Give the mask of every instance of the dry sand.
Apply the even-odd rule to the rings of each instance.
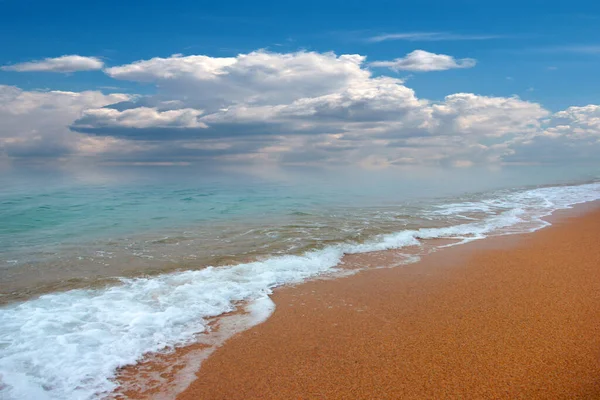
[[[204,362],[196,380],[178,399],[497,399],[600,399],[600,211],[597,206],[583,214],[570,212],[554,218],[554,225],[535,233],[490,239],[439,251],[416,264],[397,268],[364,271],[354,276],[330,281],[318,281],[278,290],[272,298],[278,306],[272,317],[264,323],[234,337]],[[345,258],[347,264],[369,262],[369,254]],[[376,264],[394,257],[394,252],[378,253]]]

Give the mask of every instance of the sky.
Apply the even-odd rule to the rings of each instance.
[[[458,168],[511,165],[553,165],[596,164],[600,141],[600,4],[592,1],[348,1],[256,2],[152,1],[148,2],[0,0],[0,165],[18,168],[25,165],[164,165],[356,166],[373,170],[411,165]]]

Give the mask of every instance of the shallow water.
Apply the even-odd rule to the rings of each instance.
[[[214,318],[237,309],[243,303],[252,310],[248,325],[266,318],[272,305],[267,298],[273,288],[339,272],[337,265],[344,254],[419,246],[429,239],[448,238],[460,243],[496,235],[533,231],[548,224],[540,219],[556,210],[600,198],[600,183],[593,181],[548,185],[548,176],[536,185],[515,186],[516,176],[460,186],[455,178],[399,179],[396,175],[372,180],[357,176],[338,180],[309,178],[287,180],[225,175],[179,176],[161,172],[149,175],[145,172],[84,180],[62,175],[52,175],[40,180],[5,178],[0,200],[0,273],[3,306],[0,312],[0,395],[4,398],[91,399],[115,390],[114,375],[117,368],[138,362],[146,353],[196,341]]]

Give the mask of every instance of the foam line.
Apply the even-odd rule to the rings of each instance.
[[[421,239],[454,238],[469,241],[493,235],[533,231],[547,225],[541,218],[556,210],[600,198],[600,183],[586,185],[551,187],[502,194],[480,202],[441,204],[428,212],[432,215],[460,216],[465,213],[480,212],[486,214],[482,219],[445,227],[408,230],[376,237],[363,244],[342,243],[300,255],[286,255],[255,262],[216,268],[211,267],[145,278],[123,279],[119,285],[103,289],[72,290],[67,292],[49,294],[0,309],[0,397],[7,399],[94,399],[115,389],[114,376],[117,368],[136,363],[144,354],[196,341],[199,333],[207,332],[209,319],[235,310],[239,304],[247,304],[250,317],[233,325],[231,332],[247,328],[266,319],[274,309],[268,297],[276,286],[294,284],[337,271],[336,267],[345,253],[356,253],[400,248],[419,244]]]

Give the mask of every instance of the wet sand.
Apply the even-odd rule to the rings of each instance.
[[[420,263],[395,268],[369,269],[347,278],[312,282],[276,290],[273,299],[277,305],[275,312],[266,322],[231,338],[204,361],[196,379],[177,399],[349,399],[600,399],[600,202],[595,202],[557,213],[551,217],[553,226],[534,233],[492,238],[442,250],[424,257]],[[198,344],[179,349],[176,353],[159,357],[123,370],[119,379],[122,383],[135,382],[143,376],[161,376],[159,380],[150,379],[152,390],[121,390],[122,397],[146,399],[177,390],[176,371],[200,362],[205,346]],[[398,252],[387,251],[345,256],[344,263],[348,268],[396,265],[402,258]]]
[[[600,399],[600,209],[585,212],[563,212],[554,217],[554,225],[535,233],[494,238],[442,250],[415,264],[399,268],[368,270],[348,278],[312,282],[295,287],[279,289],[273,297],[278,309],[266,322],[235,336],[204,362],[196,380],[178,399],[346,399],[350,398],[373,399]],[[368,255],[346,257],[345,263],[366,262]],[[393,258],[393,251],[379,257],[379,265],[385,257]]]

